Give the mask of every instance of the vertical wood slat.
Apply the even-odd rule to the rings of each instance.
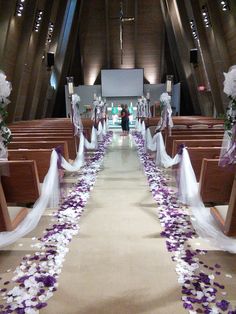
[[[27,63],[27,54],[34,22],[37,5],[37,1],[33,0],[34,1],[25,1],[25,7],[21,18],[15,17],[13,22],[11,26],[11,34],[9,39],[13,40],[16,31],[15,27],[17,27],[16,23],[15,23],[17,19],[22,21],[22,27],[19,35],[16,39],[17,50],[16,59],[14,63],[14,76],[12,77],[12,81],[13,89],[11,95],[11,103],[8,107],[8,111],[9,115],[8,118],[9,122],[14,121],[17,108],[18,105],[20,105],[20,98],[25,96],[22,87],[24,85],[23,74],[29,71]],[[6,49],[4,53],[7,53]],[[11,47],[8,48],[11,49]]]

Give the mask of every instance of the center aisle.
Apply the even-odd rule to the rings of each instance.
[[[137,152],[131,138],[121,137],[118,133],[114,133],[113,140],[104,159],[104,169],[99,173],[89,201],[86,207],[80,223],[81,228],[78,236],[74,238],[70,246],[70,251],[67,255],[59,280],[59,289],[49,301],[47,307],[39,313],[76,314],[130,314],[143,313],[154,314],[186,313],[182,306],[181,297],[181,292],[174,269],[174,264],[165,246],[165,240],[160,237],[161,228],[156,213],[156,206],[148,189],[147,182],[137,156]]]

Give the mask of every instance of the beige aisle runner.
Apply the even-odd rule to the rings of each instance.
[[[48,302],[48,306],[39,313],[60,314],[137,314],[145,313],[152,314],[188,313],[182,308],[181,295],[181,289],[177,282],[177,276],[174,269],[175,265],[165,247],[165,240],[159,236],[161,229],[156,213],[156,206],[149,191],[146,179],[137,156],[136,149],[131,139],[115,134],[103,163],[104,169],[99,174],[90,198],[80,222],[81,229],[78,236],[74,237],[61,274],[59,278],[59,289]]]

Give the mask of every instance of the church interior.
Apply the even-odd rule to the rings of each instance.
[[[16,0],[0,0],[0,314],[16,313],[21,314],[199,314],[236,314],[236,0]]]

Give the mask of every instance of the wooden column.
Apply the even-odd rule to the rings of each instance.
[[[39,97],[36,115],[36,119],[44,118],[46,117],[51,117],[51,115],[47,115],[47,111],[51,104],[52,99],[55,91],[54,87],[51,86],[52,82],[50,82],[53,67],[47,69],[47,71],[43,71],[42,78],[42,84]],[[47,52],[54,53],[54,62],[56,62],[55,53],[57,48],[60,32],[61,26],[62,28],[63,19],[66,7],[66,2],[63,0],[54,0],[51,15],[51,20],[54,24],[53,36],[51,42],[47,46],[45,50],[45,57]],[[46,68],[46,57],[42,65]]]
[[[20,112],[19,111],[20,121],[23,117],[23,120],[31,120],[35,118],[35,114],[37,109],[39,97],[43,74],[46,70],[46,64],[44,63],[42,58],[45,52],[45,45],[47,37],[50,18],[51,10],[53,3],[53,1],[45,1],[45,5],[40,7],[43,10],[42,23],[40,27],[39,33],[34,32],[32,35],[36,41],[33,54],[29,53],[28,58],[32,58],[32,66],[29,80],[28,91],[25,103],[24,109]]]
[[[31,1],[26,1],[24,10],[21,18],[16,17],[13,19],[23,19],[22,24],[22,29],[19,37],[16,38],[17,42],[17,54],[14,67],[14,74],[13,78],[12,83],[13,88],[11,96],[11,103],[8,107],[8,112],[9,114],[8,119],[10,123],[15,120],[16,109],[20,99],[25,96],[22,87],[24,85],[23,74],[29,71],[27,62],[28,62],[27,58],[27,54],[34,22],[37,3],[37,1],[33,0]],[[14,29],[18,26],[15,22],[11,26],[11,34],[8,35],[13,37],[8,39],[10,40],[14,37],[14,33],[18,30]],[[9,47],[11,48],[11,43],[9,43]],[[5,48],[5,55],[7,51]]]
[[[71,56],[73,52],[73,48],[76,43],[76,30],[74,27],[77,19],[79,15],[79,1],[75,0],[68,0],[66,8],[64,15],[62,26],[60,30],[60,36],[58,42],[57,49],[55,55],[55,64],[52,73],[53,78],[56,83],[56,89],[48,105],[47,116],[53,116],[51,115],[60,116],[65,116],[65,99],[64,86],[66,83],[66,78],[71,60]]]
[[[1,24],[0,31],[0,39],[1,37],[0,44],[0,69],[4,70],[4,56],[5,46],[7,41],[10,24],[12,17],[14,14],[15,13],[16,1],[7,1],[1,0],[0,3],[0,13],[1,11],[0,18],[0,26]]]
[[[180,12],[176,0],[172,1],[166,0],[161,0],[163,15],[166,27],[166,31],[167,35],[170,52],[173,62],[176,67],[179,77],[181,84],[183,99],[181,106],[181,113],[184,111],[185,114],[193,114],[191,113],[199,114],[200,112],[196,90],[196,86],[189,61],[189,49],[192,45],[189,45],[190,38],[185,36],[185,31],[187,34],[187,29],[191,27],[186,23],[186,15],[184,19],[184,13],[182,12],[180,20]],[[181,10],[185,10],[182,2]],[[183,24],[180,24],[182,20],[184,20]]]
[[[210,29],[206,29],[204,25],[202,20],[201,7],[199,1],[194,0],[190,0],[191,2],[194,20],[195,20],[198,33],[199,44],[200,44],[202,56],[202,60],[206,69],[210,86],[210,91],[216,112],[218,114],[222,113],[224,112],[224,108],[222,102],[222,96],[221,92],[222,86],[219,86],[217,76],[215,71],[213,62],[212,57],[210,51],[210,47],[207,38],[207,33]]]

